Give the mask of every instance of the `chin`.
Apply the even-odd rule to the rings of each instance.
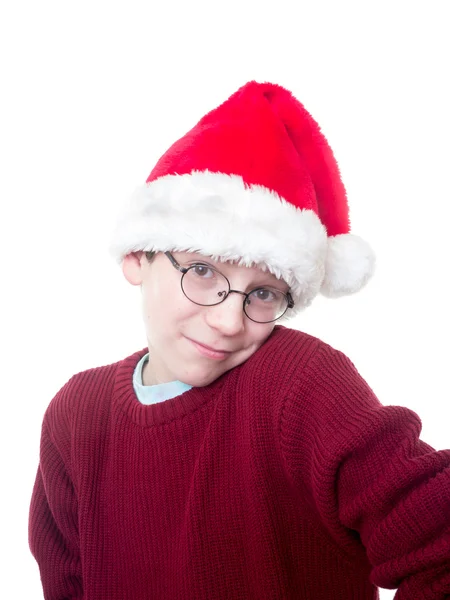
[[[217,379],[222,376],[225,371],[221,371],[216,374],[197,374],[199,375],[192,374],[189,376],[187,376],[183,382],[194,387],[205,387],[213,383]]]

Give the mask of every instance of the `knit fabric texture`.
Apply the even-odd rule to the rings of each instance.
[[[421,421],[415,412],[402,406],[383,406],[346,356],[314,337],[277,325],[269,338],[253,356],[206,387],[192,389],[172,399],[147,406],[137,400],[132,384],[133,371],[147,348],[115,364],[89,370],[73,376],[50,403],[43,421],[40,462],[30,508],[29,543],[39,565],[45,600],[373,600],[378,598],[378,587],[397,589],[396,600],[439,600],[450,597],[450,450],[437,451],[420,439]]]

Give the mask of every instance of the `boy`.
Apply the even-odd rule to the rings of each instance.
[[[250,82],[205,117],[161,157],[143,188],[137,191],[119,222],[112,247],[129,282],[141,287],[148,347],[117,363],[75,375],[54,398],[45,414],[42,431],[41,457],[30,510],[30,547],[38,561],[46,600],[249,599],[376,599],[377,587],[398,588],[398,600],[450,598],[450,451],[436,451],[419,439],[421,419],[408,408],[382,405],[347,357],[317,339],[279,324],[310,304],[319,291],[333,297],[358,291],[372,275],[375,260],[368,244],[350,233],[346,195],[334,156],[316,122],[290,92],[275,84]]]

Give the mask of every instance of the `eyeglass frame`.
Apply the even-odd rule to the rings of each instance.
[[[231,289],[231,284],[227,277],[217,269],[209,265],[205,265],[199,262],[187,267],[182,267],[176,260],[169,251],[164,252],[164,253],[170,261],[173,267],[182,273],[180,284],[183,293],[188,300],[199,306],[215,306],[224,302],[231,293],[237,293],[244,296],[243,307],[243,311],[247,318],[256,323],[264,324],[274,322],[284,316],[288,309],[293,308],[295,305],[292,296],[290,292],[285,293],[280,290],[276,290],[285,297],[287,301],[287,306],[283,313],[275,319],[268,321],[256,321],[249,316],[245,310],[246,302],[251,294],[260,289],[270,288],[270,286],[261,286],[254,289],[247,293],[237,290]],[[194,301],[186,295],[182,285],[185,274],[193,268],[200,265],[207,266],[220,274],[228,283],[229,290],[223,298],[218,302],[214,304],[201,304]]]

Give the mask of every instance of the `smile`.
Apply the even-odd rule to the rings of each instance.
[[[231,352],[225,351],[218,351],[197,342],[188,338],[187,339],[191,342],[201,355],[214,359],[223,359],[231,354]]]

